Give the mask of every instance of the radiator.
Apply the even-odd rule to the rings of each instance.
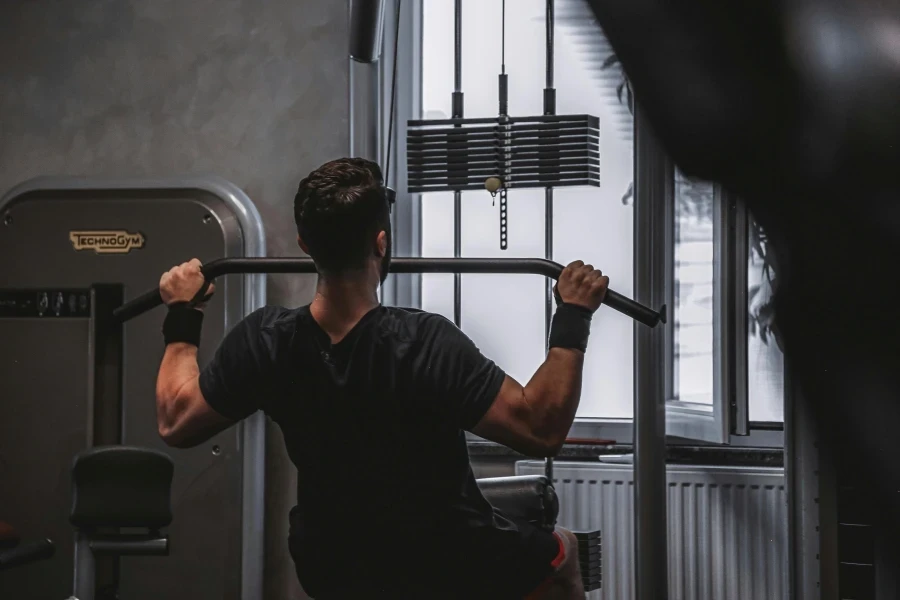
[[[668,465],[668,551],[670,600],[779,600],[788,598],[788,564],[787,501],[783,469],[759,467],[707,467]],[[602,588],[587,595],[590,600],[630,600],[634,598],[634,526],[632,466],[628,464],[607,464],[595,462],[556,462],[554,466],[554,481],[560,500],[559,525],[578,530],[599,529],[603,537]],[[523,475],[544,473],[544,462],[522,461],[516,464],[516,473]]]

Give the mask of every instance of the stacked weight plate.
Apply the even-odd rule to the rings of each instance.
[[[579,542],[579,564],[585,591],[588,592],[601,588],[602,580],[602,556],[601,531],[589,531],[585,532],[573,531]]]
[[[560,115],[556,116],[508,117],[408,121],[407,137],[408,190],[413,193],[443,191],[482,190],[488,177],[500,177],[507,188],[534,188],[576,186],[600,186],[600,175],[598,118],[590,115]]]

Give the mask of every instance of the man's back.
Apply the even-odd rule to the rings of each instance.
[[[240,340],[242,361],[257,364],[265,388],[253,390],[259,404],[252,407],[211,405],[226,414],[241,416],[251,408],[260,407],[281,426],[289,454],[298,469],[298,504],[291,514],[291,547],[304,588],[311,593],[334,582],[339,573],[389,573],[388,565],[402,555],[404,565],[439,589],[476,576],[480,557],[520,545],[521,529],[493,510],[478,490],[469,462],[464,430],[477,423],[497,396],[506,374],[481,354],[468,338],[443,317],[421,311],[378,306],[368,313],[337,343],[318,325],[307,306],[292,310],[271,306],[254,313],[238,326],[248,331],[228,338]],[[231,374],[227,362],[215,359],[200,377],[206,398],[225,398]],[[236,353],[226,347],[219,356]],[[451,574],[454,581],[437,581]]]

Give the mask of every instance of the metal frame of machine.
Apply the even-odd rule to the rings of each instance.
[[[220,177],[197,177],[113,179],[64,177],[40,177],[25,181],[11,189],[0,199],[0,213],[12,203],[27,196],[44,192],[129,191],[142,190],[165,191],[192,190],[212,195],[222,202],[233,216],[240,231],[241,255],[248,257],[265,257],[265,234],[261,218],[251,199],[236,185]],[[241,600],[260,600],[263,595],[265,461],[265,415],[257,413],[239,424],[243,460],[242,471]],[[243,278],[244,291],[240,305],[225,306],[225,331],[229,329],[247,314],[265,305],[266,291],[264,275],[248,274]]]

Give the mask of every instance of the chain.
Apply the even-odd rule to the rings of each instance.
[[[508,245],[508,209],[507,190],[504,186],[499,192],[500,198],[500,247],[502,250],[506,250]]]

